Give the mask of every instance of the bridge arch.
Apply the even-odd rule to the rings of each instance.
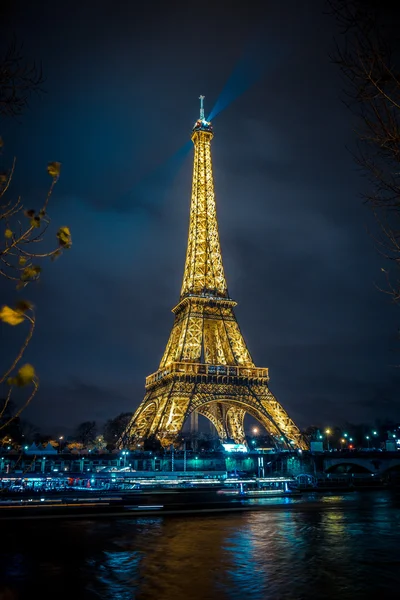
[[[344,475],[353,474],[359,474],[366,473],[370,474],[375,472],[373,468],[368,468],[365,464],[361,464],[356,461],[345,461],[341,462],[338,462],[330,465],[329,467],[325,468],[325,473],[330,474]]]
[[[400,475],[400,461],[397,463],[393,464],[389,464],[389,466],[385,468],[382,468],[380,472],[381,475],[396,475],[396,474]]]

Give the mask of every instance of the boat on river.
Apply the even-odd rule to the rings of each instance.
[[[224,496],[247,498],[261,498],[274,497],[297,496],[301,495],[301,491],[296,488],[296,482],[293,478],[281,477],[272,477],[268,478],[244,479],[226,479],[223,486],[217,493]]]

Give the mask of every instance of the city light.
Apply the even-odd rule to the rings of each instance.
[[[247,446],[243,444],[230,444],[224,443],[226,444],[222,444],[223,447],[226,452],[248,452]],[[255,443],[254,440],[253,443]]]
[[[259,430],[257,427],[254,427],[253,430],[253,434],[258,434]]]

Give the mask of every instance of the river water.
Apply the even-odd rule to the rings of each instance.
[[[0,563],[0,600],[40,599],[171,600],[351,600],[374,598],[382,599],[399,597],[400,583],[400,496],[388,491],[377,491],[337,495],[305,496],[298,500],[291,499],[269,500],[270,509],[266,511],[180,517],[125,519],[9,521],[1,526]]]

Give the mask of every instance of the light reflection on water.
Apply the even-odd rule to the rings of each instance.
[[[44,598],[100,598],[104,600],[276,600],[366,599],[376,590],[383,599],[396,592],[400,583],[400,501],[388,491],[337,496],[311,496],[286,504],[284,499],[271,510],[210,516],[80,521],[38,521],[9,524],[2,528],[0,571],[0,599]]]

